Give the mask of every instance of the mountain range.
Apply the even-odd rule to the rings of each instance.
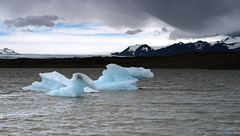
[[[19,54],[14,51],[8,48],[3,48],[5,49],[0,49],[0,55],[14,55]]]
[[[240,37],[229,37],[227,38],[216,42],[212,44],[204,41],[199,41],[191,43],[181,43],[183,42],[176,43],[165,47],[155,48],[157,47],[152,47],[146,44],[142,44],[142,45],[139,44],[132,46],[127,47],[126,49],[121,52],[116,52],[111,54],[113,55],[120,56],[142,56],[146,57],[159,56],[171,56],[183,54],[188,53],[199,53],[218,52],[240,52]],[[18,53],[8,48],[3,48],[5,49],[0,49],[0,55],[17,55]]]
[[[158,56],[171,56],[183,54],[188,53],[192,53],[196,52],[199,53],[218,52],[240,52],[240,37],[231,37],[218,41],[212,44],[204,41],[199,41],[191,43],[181,43],[183,42],[176,43],[166,47],[164,47],[157,49],[147,45],[148,44],[144,44],[140,45],[139,44],[132,46],[130,46],[121,52],[116,52],[111,54],[113,55],[122,56],[143,56],[147,57]]]

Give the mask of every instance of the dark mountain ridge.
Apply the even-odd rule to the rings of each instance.
[[[216,42],[217,43],[211,44],[210,43],[203,41],[199,41],[192,43],[183,43],[181,42],[173,44],[169,46],[158,49],[156,49],[156,50],[146,44],[130,46],[121,52],[116,52],[111,54],[113,55],[124,56],[143,56],[147,57],[160,56],[171,56],[183,54],[188,53],[199,53],[218,52],[240,52],[240,37],[238,38],[233,40],[233,38],[228,38],[224,40]]]

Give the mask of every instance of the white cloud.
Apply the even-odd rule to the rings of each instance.
[[[46,34],[47,33],[20,33],[13,35],[4,36],[0,36],[0,41],[5,44],[0,44],[0,48],[8,47],[13,49],[20,53],[27,53],[50,54],[96,54],[110,52],[120,51],[131,45],[138,44],[136,43],[142,44],[146,43],[150,45],[161,45],[161,41],[157,38],[152,36],[148,36],[146,34],[135,36],[126,37],[124,36],[104,36],[95,35],[91,30],[81,34],[94,34],[89,36],[70,35],[73,33],[81,33],[76,30],[76,32],[72,31],[66,33],[68,34],[60,33],[55,32]],[[64,30],[61,31],[64,32]]]
[[[147,44],[151,46],[164,46],[172,44],[176,42],[180,42],[180,40],[169,40],[170,31],[174,31],[170,26],[164,25],[169,31],[167,32],[162,32],[162,34],[158,36],[153,36],[155,30],[160,30],[163,28],[157,24],[152,23],[140,29],[144,31],[136,35],[128,35],[124,34],[128,28],[123,28],[115,29],[102,25],[92,25],[84,27],[80,26],[70,26],[60,25],[50,29],[29,28],[35,32],[33,33],[19,31],[9,30],[9,35],[0,36],[0,40],[2,44],[0,44],[0,48],[4,48],[7,47],[14,50],[20,53],[35,54],[103,54],[121,51],[131,45],[140,44]],[[184,42],[195,41],[200,39],[191,39],[183,41]],[[210,38],[206,40],[211,40]]]

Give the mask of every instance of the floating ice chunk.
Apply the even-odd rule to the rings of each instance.
[[[41,73],[39,74],[42,79],[42,81],[40,82],[36,82],[38,81],[33,82],[32,85],[25,87],[23,87],[23,90],[40,91],[42,91],[49,92],[49,91],[58,89],[62,87],[64,87],[68,85],[70,81],[71,80],[67,78],[61,74],[55,71],[47,73]]]
[[[150,78],[154,77],[154,74],[149,70],[151,69],[145,69],[141,67],[132,67],[128,68],[122,67],[118,65],[114,64],[110,64],[106,66],[107,68],[107,69],[103,71],[102,76],[97,80],[95,82],[96,85],[99,90],[137,90],[137,81],[140,79]]]
[[[137,85],[137,81],[140,79],[151,78],[154,76],[150,69],[145,69],[141,67],[132,67],[128,68],[119,66],[120,65],[112,64],[108,64],[110,65],[106,65],[107,69],[103,71],[102,76],[100,76],[98,80],[94,81],[84,74],[80,73],[77,73],[73,74],[73,76],[71,80],[67,78],[59,73],[55,71],[54,72],[39,74],[43,81],[39,82],[33,82],[32,85],[22,88],[25,90],[41,91],[50,92],[47,94],[54,96],[73,97],[82,96],[84,91],[85,92],[97,92],[100,90],[136,90],[138,89]]]
[[[84,74],[80,73],[75,73],[67,86],[56,90],[50,91],[48,94],[52,96],[56,96],[69,97],[73,97],[82,96],[84,91],[84,88],[89,91],[89,90],[97,92],[98,90],[94,82],[89,77]],[[89,88],[86,88],[87,87]]]

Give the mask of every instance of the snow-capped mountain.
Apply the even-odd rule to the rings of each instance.
[[[201,53],[214,52],[240,52],[240,37],[231,37],[233,38],[228,38],[217,42],[213,44],[211,44],[207,42],[202,41],[198,41],[193,43],[184,43],[180,42],[169,46],[157,49],[154,49],[154,48],[147,45],[148,44],[130,46],[123,51],[121,52],[112,53],[113,55],[128,56],[145,56],[149,57],[154,56],[170,56],[182,54],[186,53],[197,52]]]
[[[226,45],[229,49],[233,49],[240,48],[240,37],[229,37],[219,42],[223,43],[227,44]]]
[[[8,55],[14,55],[19,54],[14,51],[10,49],[6,48],[3,49],[0,49],[0,56],[1,54]]]
[[[153,56],[153,54],[150,54],[155,51],[154,49],[149,46],[145,44],[141,45],[137,44],[133,46],[130,46],[120,53],[117,53],[117,52],[113,55],[128,56]]]

